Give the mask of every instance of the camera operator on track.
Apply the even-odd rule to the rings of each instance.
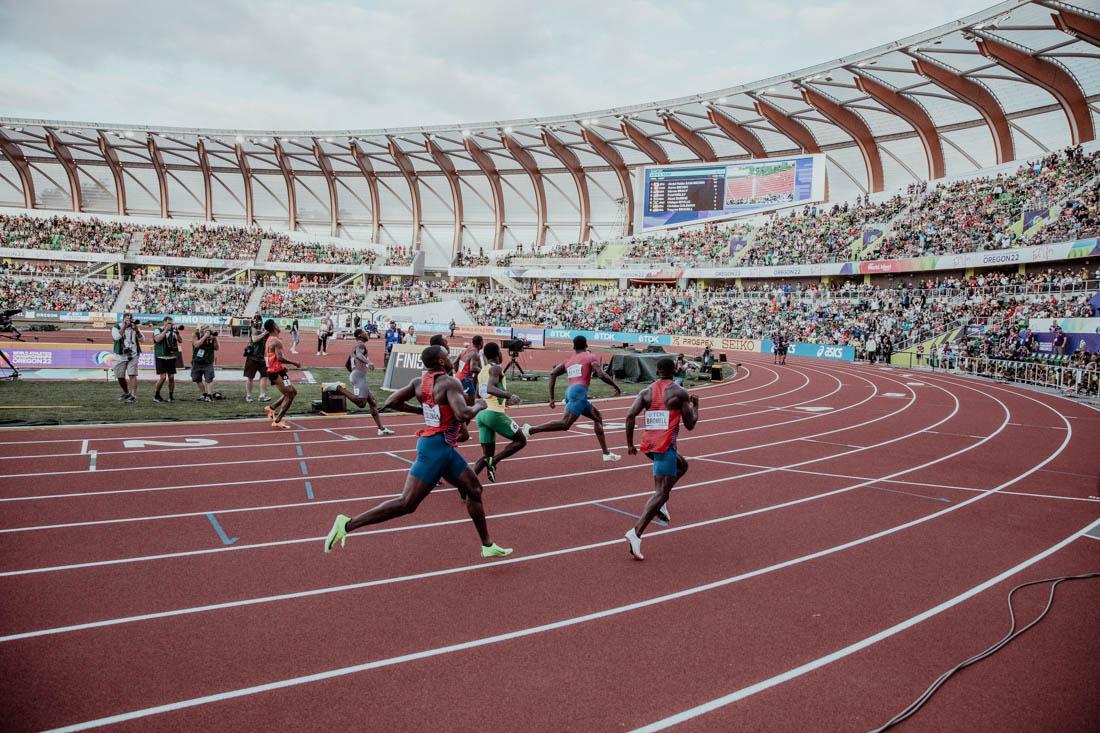
[[[191,378],[200,391],[199,401],[214,401],[212,384],[215,378],[214,362],[219,345],[218,340],[218,333],[209,325],[204,325],[194,331],[192,342],[193,353],[191,371]]]
[[[131,314],[124,312],[121,326],[112,326],[113,349],[116,359],[113,367],[114,375],[124,393],[117,399],[124,402],[133,403],[137,401],[136,393],[138,377],[138,365],[143,337]]]
[[[177,364],[181,354],[180,347],[180,336],[176,329],[172,318],[167,316],[163,319],[161,327],[154,331],[154,346],[155,370],[158,377],[153,401],[159,403],[166,402],[161,395],[162,387],[167,379],[169,393],[168,402],[174,401],[175,379]]]
[[[253,384],[254,378],[259,374],[259,401],[266,402],[272,399],[266,394],[269,383],[268,373],[265,361],[265,348],[269,333],[264,328],[263,317],[256,313],[252,318],[249,330],[249,343],[244,352],[245,361],[243,374],[247,381],[245,402],[252,402]]]

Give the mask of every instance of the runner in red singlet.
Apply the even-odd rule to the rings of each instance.
[[[475,335],[472,339],[472,346],[463,351],[455,365],[455,376],[460,382],[466,394],[472,397],[476,396],[478,374],[483,366],[481,357],[481,353],[484,343],[483,336]]]
[[[297,394],[296,389],[289,380],[286,364],[300,368],[300,363],[292,361],[286,358],[281,340],[278,337],[281,332],[274,319],[268,319],[263,326],[269,335],[265,349],[265,361],[270,383],[280,391],[281,395],[273,404],[264,407],[265,414],[272,420],[272,428],[289,429],[290,427],[284,419]]]
[[[634,444],[635,419],[644,409],[645,425],[641,449],[653,462],[655,490],[637,523],[626,535],[631,555],[638,560],[644,559],[640,549],[642,533],[655,517],[669,522],[667,504],[672,488],[688,471],[688,462],[676,452],[680,424],[692,431],[698,420],[698,398],[673,381],[676,369],[675,360],[666,357],[657,361],[658,380],[639,393],[626,418],[626,438],[629,455],[636,455],[638,451]]]
[[[549,407],[555,409],[555,388],[557,377],[566,375],[569,383],[564,396],[564,412],[561,419],[534,427],[525,424],[522,428],[525,436],[546,432],[568,431],[580,416],[588,417],[594,424],[594,431],[603,453],[603,460],[609,462],[618,461],[621,457],[608,449],[604,432],[602,414],[587,398],[593,374],[614,389],[614,395],[619,396],[621,391],[617,384],[601,368],[598,357],[587,350],[588,346],[586,338],[580,334],[573,339],[575,353],[562,364],[555,367],[549,378]]]
[[[487,406],[484,400],[477,400],[472,407],[467,404],[459,382],[447,373],[448,356],[445,347],[434,345],[423,350],[421,358],[427,372],[390,396],[383,407],[423,416],[424,426],[418,433],[416,462],[412,465],[400,497],[385,502],[357,516],[338,515],[325,541],[324,550],[328,554],[338,540],[343,545],[347,534],[361,527],[384,522],[412,513],[443,477],[454,484],[465,501],[468,513],[476,528],[481,541],[481,557],[507,557],[513,550],[500,547],[491,541],[488,533],[481,496],[482,488],[479,480],[455,448],[461,440],[466,424]],[[407,404],[414,396],[420,403],[420,407]]]

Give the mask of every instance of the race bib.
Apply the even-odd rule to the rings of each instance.
[[[478,384],[478,391],[479,397],[483,399],[487,399],[489,395],[488,390],[488,384]]]
[[[513,419],[510,426],[513,433],[516,433],[520,431],[520,427]]]
[[[582,375],[582,364],[572,364],[567,367],[566,373],[569,378],[580,378]]]
[[[429,427],[439,427],[441,423],[440,409],[438,405],[423,405],[423,414],[425,425]]]
[[[465,369],[466,362],[465,361],[460,359],[458,362],[457,369],[456,371],[460,373]]]
[[[205,349],[200,349],[195,352],[195,358],[199,359],[203,359],[205,355]]]
[[[667,430],[669,426],[669,416],[670,414],[668,410],[647,410],[645,413],[645,430],[650,431]]]

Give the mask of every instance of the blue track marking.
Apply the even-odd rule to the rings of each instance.
[[[298,432],[294,432],[293,434],[293,438],[295,442],[300,442],[300,437]]]
[[[306,494],[308,499],[312,500],[315,498],[314,496],[312,484],[310,481],[306,481],[305,484]]]
[[[231,545],[238,541],[239,537],[229,537],[216,519],[213,513],[207,513],[206,516],[221,540],[226,545]]]
[[[304,461],[300,461],[300,467],[302,475],[308,475],[308,468],[305,461],[303,460]]]
[[[296,445],[296,448],[297,454],[300,457],[304,456],[302,446],[299,444],[300,445]]]
[[[625,515],[635,519],[640,519],[640,516],[615,507],[597,502],[592,502],[594,506]],[[667,526],[667,523],[655,518],[651,522],[661,526]]]

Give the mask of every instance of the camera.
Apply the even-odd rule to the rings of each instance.
[[[513,339],[509,340],[501,340],[501,347],[513,355],[520,353],[526,348],[531,347],[531,341],[524,339]]]

